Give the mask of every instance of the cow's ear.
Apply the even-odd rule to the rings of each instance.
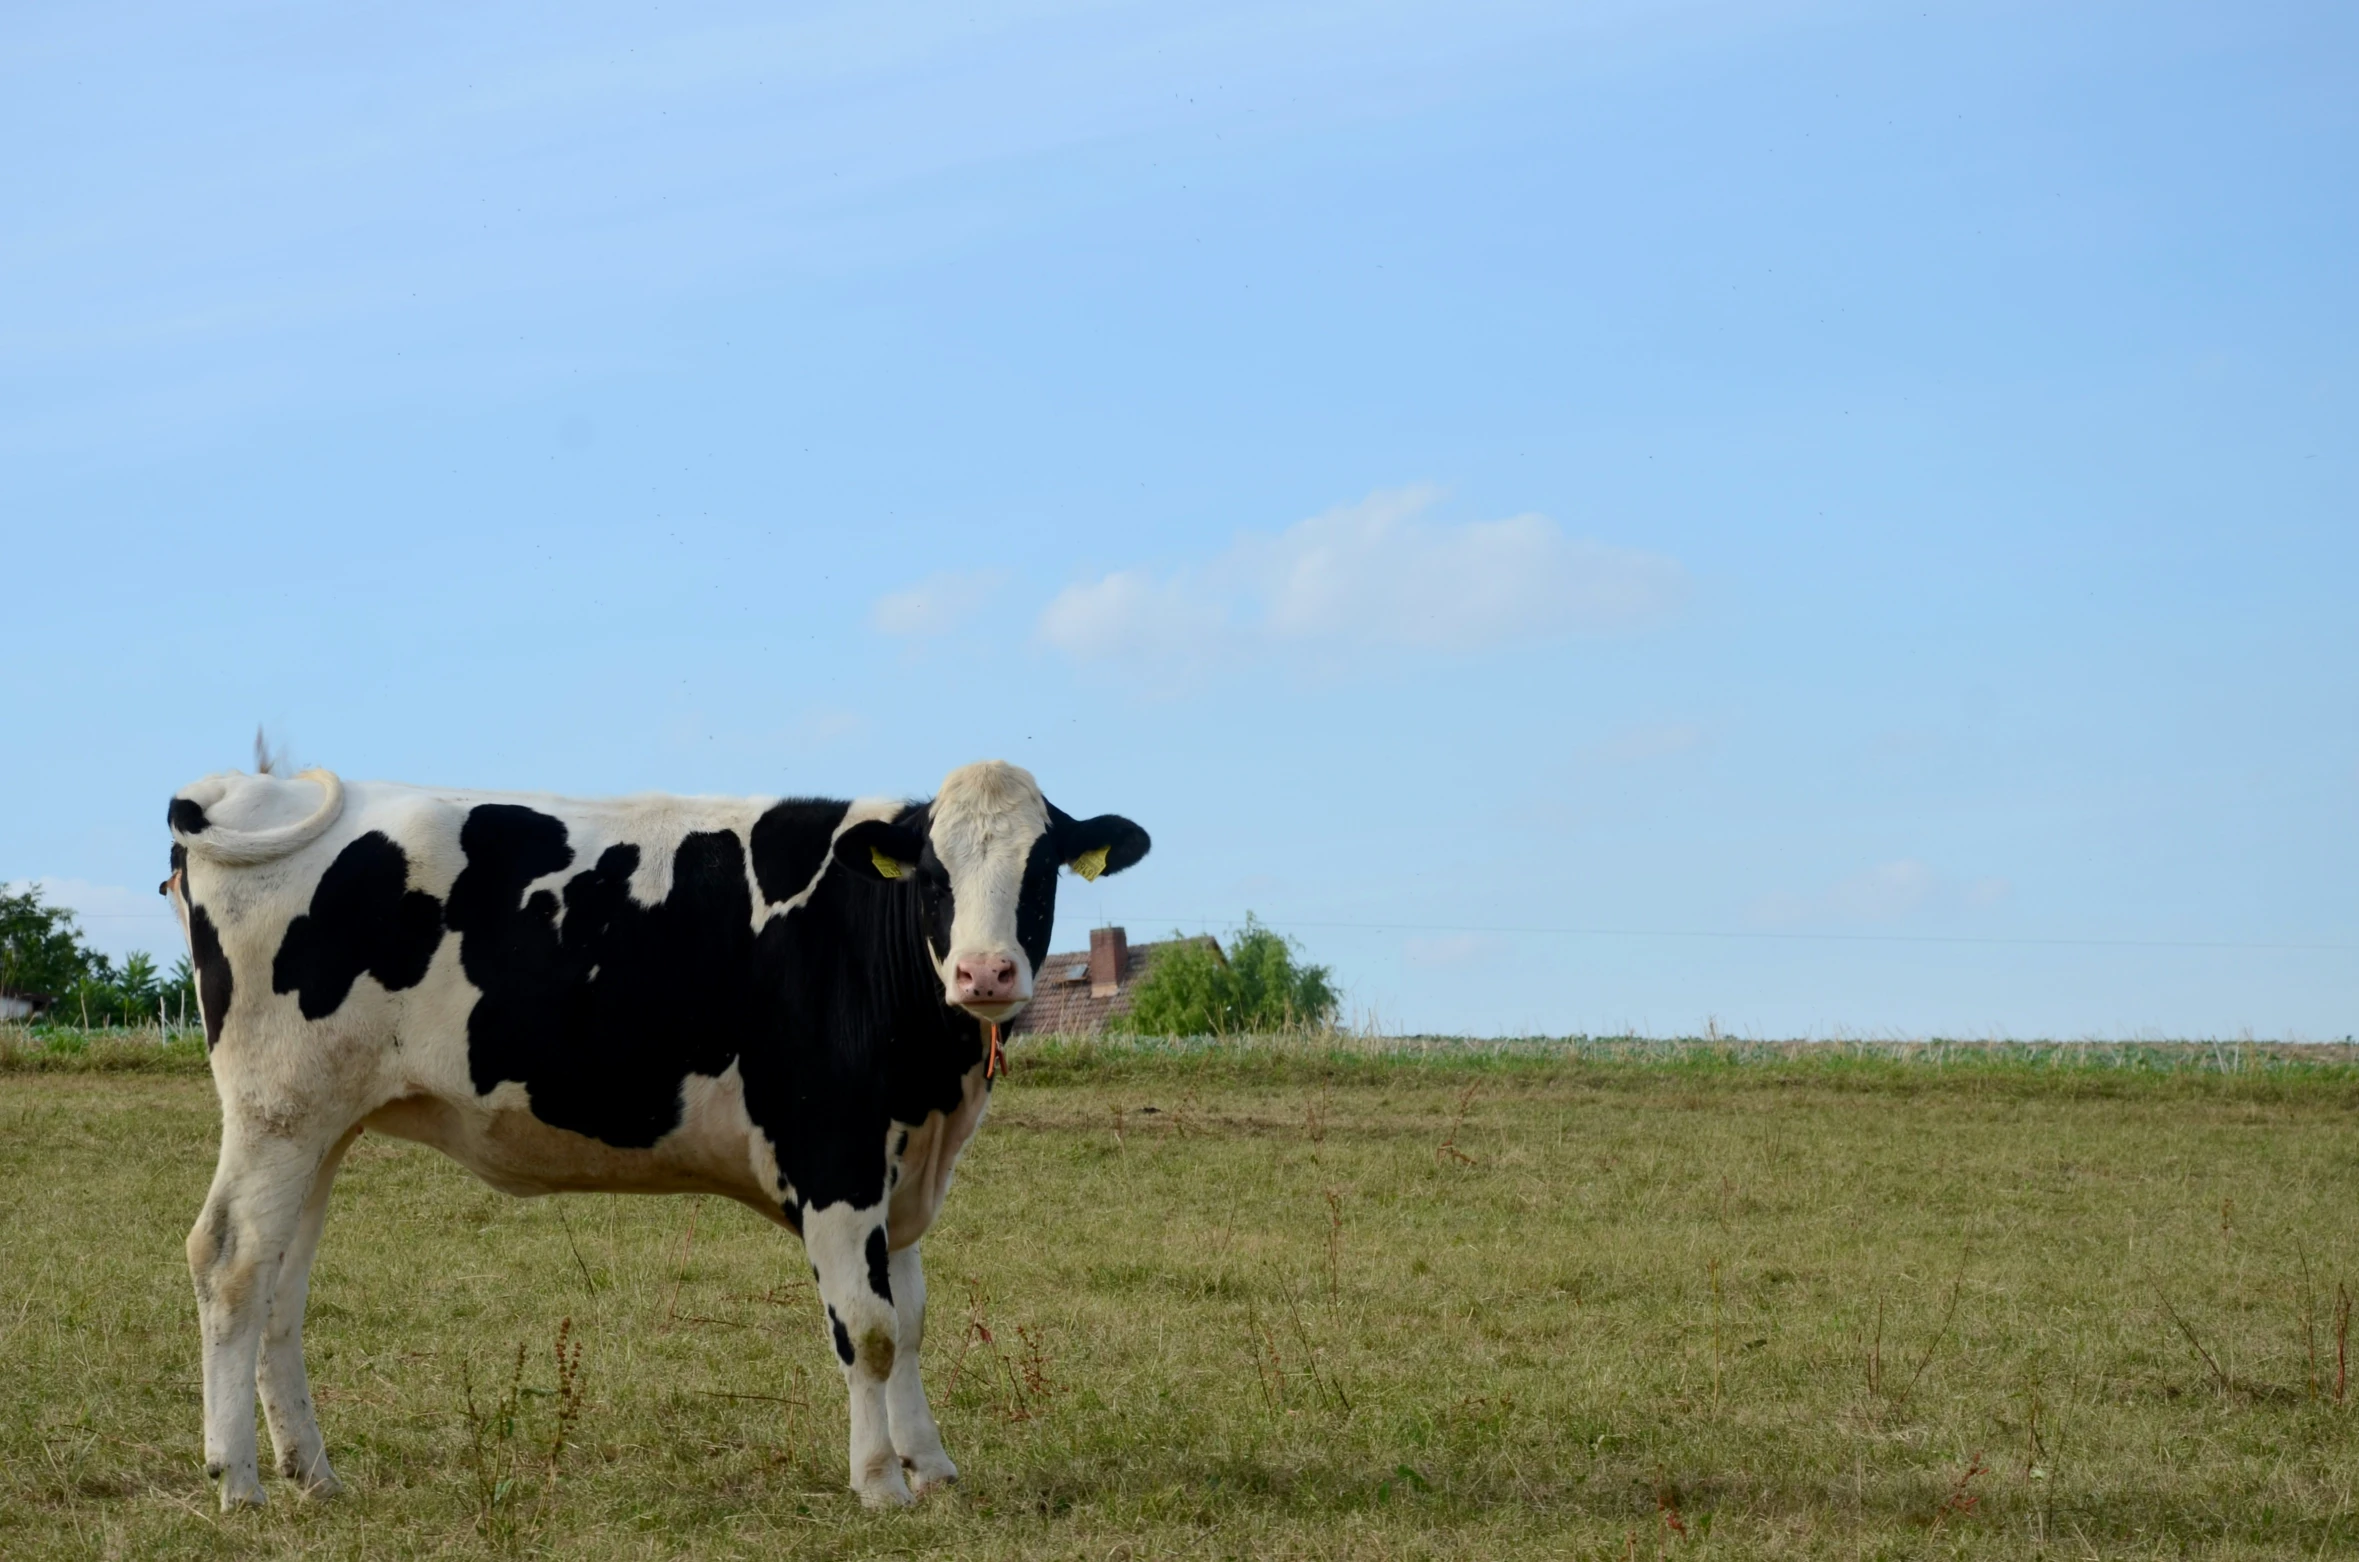
[[[1110,814],[1078,821],[1067,818],[1058,822],[1058,849],[1067,866],[1087,881],[1105,874],[1121,872],[1147,855],[1151,842],[1147,832],[1126,818]]]
[[[833,849],[836,860],[853,873],[877,880],[898,880],[914,876],[925,842],[916,831],[886,820],[869,820],[848,828],[836,838]]]

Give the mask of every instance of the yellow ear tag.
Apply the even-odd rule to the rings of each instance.
[[[904,872],[903,864],[873,845],[871,849],[872,862],[878,874],[883,878],[890,880],[896,880],[902,877]]]
[[[1108,848],[1102,846],[1083,853],[1072,860],[1069,866],[1086,881],[1093,881],[1105,871],[1108,854]]]

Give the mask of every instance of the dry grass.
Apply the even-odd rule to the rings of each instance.
[[[2349,1383],[2349,1294],[2359,1290],[2359,1071],[2346,1060],[2227,1050],[2096,1060],[1982,1052],[1519,1049],[1028,1047],[927,1249],[934,1301],[927,1370],[964,1486],[905,1515],[867,1515],[843,1489],[842,1393],[792,1240],[718,1200],[506,1200],[425,1149],[364,1139],[341,1182],[314,1288],[311,1358],[330,1447],[352,1496],[221,1519],[199,1473],[195,1320],[179,1246],[210,1172],[214,1109],[200,1058],[36,1059],[21,1041],[0,1062],[0,1555],[1019,1556],[2333,1556],[2359,1549],[2359,1386]],[[567,1317],[580,1374],[568,1392],[550,1344]]]

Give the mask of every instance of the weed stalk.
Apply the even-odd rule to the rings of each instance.
[[[1464,1124],[1477,1085],[1470,1083],[1459,1098],[1451,1125],[1443,1141],[1437,1146],[1435,1154],[1437,1164],[1452,1162],[1464,1165],[1474,1165],[1474,1158],[1456,1147],[1458,1136]]]

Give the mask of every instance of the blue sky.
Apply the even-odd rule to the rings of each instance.
[[[1131,875],[1066,891],[1059,945],[1106,919],[1147,935],[1260,917],[1296,935],[1389,1030],[2343,1036],[2359,1024],[2359,464],[2357,18],[2333,5],[1458,4],[939,7],[98,5],[15,12],[1,27],[0,513],[12,676],[0,683],[0,880],[43,879],[108,948],[175,947],[157,900],[163,798],[196,774],[244,763],[254,723],[346,776],[581,792],[926,793],[952,765],[996,754],[1031,766],[1065,808],[1131,814],[1158,843]]]

